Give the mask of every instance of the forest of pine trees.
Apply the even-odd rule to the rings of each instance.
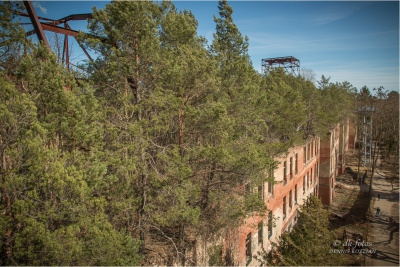
[[[1,24],[0,43],[0,234],[1,238],[0,263],[4,265],[136,265],[162,264],[195,265],[194,259],[187,256],[198,238],[211,242],[227,227],[235,227],[249,212],[263,214],[267,209],[258,196],[245,190],[247,183],[256,186],[268,180],[264,173],[275,167],[274,158],[312,136],[325,134],[332,126],[351,113],[357,92],[348,82],[332,83],[324,75],[317,85],[301,76],[288,75],[281,68],[261,75],[253,67],[248,52],[248,38],[240,33],[232,19],[232,9],[225,0],[218,3],[219,14],[215,17],[216,31],[209,47],[205,38],[197,35],[197,20],[190,11],[177,11],[172,2],[113,1],[102,10],[94,9],[88,27],[92,36],[106,37],[106,42],[82,35],[81,40],[85,47],[97,54],[97,58],[85,66],[85,75],[66,70],[46,47],[25,38],[25,32],[14,19],[10,9],[22,8],[18,2],[3,1],[0,7]]]

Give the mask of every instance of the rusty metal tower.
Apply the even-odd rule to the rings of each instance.
[[[262,69],[263,73],[264,73],[270,69],[275,68],[281,67],[285,69],[288,74],[299,75],[300,75],[300,60],[292,56],[286,56],[288,57],[284,57],[270,58],[262,59]]]
[[[25,24],[33,24],[34,29],[26,33],[27,37],[36,33],[37,36],[40,42],[41,40],[50,50],[50,47],[45,34],[44,31],[45,30],[64,35],[64,45],[63,50],[62,61],[67,69],[69,69],[70,65],[74,65],[70,62],[70,57],[68,48],[69,44],[68,39],[69,36],[75,37],[75,39],[83,51],[90,60],[92,59],[89,54],[79,41],[77,38],[79,32],[71,29],[67,22],[77,20],[83,20],[92,19],[92,13],[80,14],[75,14],[56,20],[37,16],[33,6],[30,0],[23,1],[25,6],[27,13],[18,11],[12,11],[16,14],[20,16],[29,17],[32,23],[22,23]],[[60,27],[59,24],[63,24],[64,27]]]

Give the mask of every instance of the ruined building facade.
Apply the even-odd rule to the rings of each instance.
[[[320,142],[320,156],[319,191],[318,195],[324,205],[331,205],[332,202],[335,195],[335,184],[337,176],[345,172],[345,155],[349,147],[349,121],[345,120],[343,123],[339,123],[328,133],[326,138]]]
[[[276,159],[279,163],[278,168],[274,171],[268,174],[274,176],[276,183],[265,183],[261,189],[262,191],[260,195],[263,199],[268,210],[267,216],[263,217],[255,216],[249,216],[244,220],[243,225],[236,230],[237,236],[237,255],[234,265],[260,265],[253,256],[264,247],[268,251],[271,247],[271,242],[275,242],[284,231],[290,231],[297,221],[297,207],[302,204],[312,195],[318,195],[319,151],[320,138],[314,138],[303,145],[294,147],[283,157]]]
[[[266,216],[262,217],[251,215],[247,216],[242,225],[237,229],[232,229],[230,237],[225,238],[223,258],[227,257],[226,252],[229,251],[229,265],[238,265],[259,266],[259,262],[254,257],[263,248],[267,251],[271,249],[271,242],[276,242],[284,231],[291,231],[297,222],[298,215],[297,210],[310,196],[314,195],[320,197],[324,205],[330,205],[335,195],[335,183],[337,175],[345,172],[345,154],[349,147],[349,135],[352,131],[349,127],[349,122],[345,121],[338,124],[323,138],[316,137],[302,144],[291,148],[286,155],[276,159],[279,163],[276,170],[265,175],[273,175],[276,183],[267,183],[258,188],[268,210]]]

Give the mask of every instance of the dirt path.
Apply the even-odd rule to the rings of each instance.
[[[370,220],[370,226],[369,224],[370,233],[368,242],[372,242],[371,249],[375,249],[376,253],[366,255],[366,266],[399,266],[399,188],[395,187],[393,191],[390,180],[389,182],[382,167],[378,167],[375,176],[374,174],[373,191],[373,198],[371,203]],[[376,211],[379,206],[381,212],[380,216],[376,216]],[[380,192],[381,198],[379,201],[377,197]]]

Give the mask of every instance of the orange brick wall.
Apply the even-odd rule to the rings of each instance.
[[[268,251],[271,247],[271,242],[276,242],[282,233],[295,225],[297,217],[297,208],[305,202],[307,198],[314,194],[319,196],[325,205],[330,205],[335,195],[335,179],[339,172],[343,172],[345,168],[345,152],[352,146],[354,130],[347,121],[343,124],[339,124],[322,140],[317,137],[301,146],[296,146],[291,149],[288,154],[276,159],[279,162],[278,167],[274,172],[275,183],[272,196],[268,194],[268,182],[264,186],[264,200],[268,211],[272,211],[275,227],[273,227],[272,236],[268,237],[268,217],[249,216],[244,220],[242,225],[235,230],[236,236],[232,238],[235,239],[234,248],[229,248],[230,251],[235,251],[234,260],[234,265],[244,265],[259,266],[259,262],[254,259],[246,257],[246,237],[251,233],[252,255],[255,256],[262,246]],[[261,221],[263,222],[263,242],[259,245],[258,238],[258,226]],[[283,216],[283,200],[286,196],[286,217]],[[298,173],[295,172],[295,156],[297,152],[298,158]],[[292,172],[293,176],[290,179],[290,158],[293,158]],[[289,193],[292,189],[292,208],[289,207]],[[295,204],[295,188],[297,184],[297,204]],[[304,149],[305,145],[307,150],[305,164],[304,163]],[[286,177],[284,176],[284,163],[286,160]],[[306,176],[305,183],[305,188],[303,188],[303,180]],[[287,180],[284,184],[284,177]],[[312,153],[307,153],[312,149]],[[224,249],[228,249],[226,245]]]
[[[261,220],[264,224],[263,233],[263,244],[264,248],[269,249],[272,241],[276,241],[281,234],[289,225],[294,226],[297,213],[297,207],[302,204],[307,198],[317,190],[319,180],[315,173],[318,162],[318,158],[319,152],[316,153],[316,144],[319,148],[319,138],[312,139],[313,152],[310,153],[305,165],[303,165],[304,158],[303,153],[304,146],[297,146],[292,148],[286,156],[276,159],[280,163],[274,173],[275,180],[279,183],[274,185],[273,195],[268,195],[268,182],[264,187],[264,200],[268,210],[271,211],[276,220],[272,235],[268,240],[268,221],[267,216],[262,217],[251,216],[247,218],[239,229],[237,247],[237,261],[238,265],[260,265],[254,258],[249,261],[246,257],[246,239],[248,234],[251,233],[252,247],[252,254],[255,255],[261,248],[261,244],[258,243],[258,225]],[[286,177],[287,183],[284,185],[284,162],[287,161],[287,173]],[[283,198],[286,197],[286,216],[284,220],[283,216]],[[305,193],[303,193],[303,177],[307,177],[308,183],[308,187],[306,181],[306,186]],[[298,173],[295,172],[295,156],[297,152],[298,158]],[[289,207],[289,193],[292,189],[292,208]],[[290,179],[290,160],[291,156],[293,160],[292,169],[292,179]],[[295,187],[297,184],[297,204],[295,204]],[[307,146],[307,150],[311,150],[311,146]]]
[[[340,147],[341,143],[340,141],[347,141],[347,137],[341,139],[341,129],[343,125],[337,124],[335,128],[328,133],[326,137],[320,143],[321,147],[320,152],[320,186],[318,195],[321,199],[324,205],[331,205],[333,199],[335,195],[335,184],[337,175],[341,172],[345,170],[345,157],[339,152],[345,153],[346,149]],[[347,129],[344,133],[348,134]]]

